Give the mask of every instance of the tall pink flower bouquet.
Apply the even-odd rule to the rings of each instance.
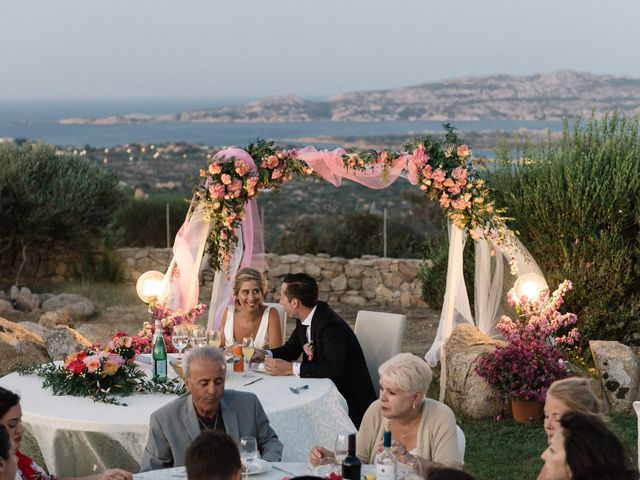
[[[507,316],[501,318],[496,328],[506,337],[506,345],[497,345],[493,354],[486,355],[479,360],[476,372],[501,393],[505,399],[539,400],[544,401],[548,387],[554,381],[567,375],[566,360],[560,346],[573,347],[579,339],[576,314],[570,313],[561,313],[559,309],[563,302],[565,294],[573,287],[569,280],[565,280],[551,296],[548,288],[544,290],[535,298],[517,297],[513,289],[507,294],[507,300],[517,313],[515,320]]]
[[[191,324],[201,315],[206,311],[207,306],[202,303],[187,311],[175,310],[170,309],[165,305],[161,303],[156,303],[152,309],[152,314],[154,322],[144,322],[142,329],[138,334],[138,340],[137,345],[142,353],[150,353],[155,326],[155,320],[160,320],[162,326],[164,339],[167,352],[172,353],[176,352],[171,341],[171,336],[176,325],[187,324]]]

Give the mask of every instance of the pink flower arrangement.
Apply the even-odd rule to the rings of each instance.
[[[558,310],[563,303],[564,295],[572,288],[571,281],[565,280],[551,296],[547,288],[532,300],[524,296],[518,298],[513,289],[507,295],[508,301],[517,313],[515,320],[507,316],[502,316],[497,327],[506,339],[506,345],[497,345],[493,354],[481,357],[475,371],[501,393],[505,399],[544,400],[549,385],[554,381],[567,375],[565,358],[560,346],[573,346],[579,338],[576,315],[572,313],[562,313]]]
[[[139,353],[150,353],[153,336],[155,331],[155,320],[160,320],[163,331],[162,332],[167,352],[172,353],[176,352],[171,341],[171,336],[176,325],[187,324],[192,324],[201,315],[206,311],[207,306],[201,303],[188,311],[173,310],[161,303],[156,303],[152,310],[152,314],[154,322],[144,322],[142,328],[137,337],[133,337],[135,340],[135,346]]]

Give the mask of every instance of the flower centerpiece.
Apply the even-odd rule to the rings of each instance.
[[[175,310],[168,308],[164,303],[156,302],[151,307],[153,322],[149,322],[145,321],[141,330],[136,338],[136,348],[139,353],[150,353],[151,349],[152,341],[155,330],[155,320],[160,320],[162,326],[165,345],[168,353],[173,353],[177,352],[171,341],[171,336],[176,325],[187,324],[192,324],[207,308],[206,304],[200,303],[195,307],[187,311]]]
[[[146,392],[151,391],[167,393],[180,393],[184,391],[184,385],[175,380],[162,384],[157,384],[147,379],[146,373],[138,368],[134,361],[137,350],[143,342],[135,337],[130,337],[119,331],[111,340],[105,350],[96,345],[84,349],[68,356],[62,365],[53,363],[16,369],[22,374],[34,374],[44,377],[43,388],[50,388],[54,395],[65,395],[89,397],[96,401],[120,405],[127,405],[120,402],[117,397],[127,396],[135,392]]]
[[[507,300],[517,314],[514,320],[508,316],[502,316],[497,327],[506,340],[506,344],[497,346],[492,354],[481,357],[475,371],[502,394],[503,400],[531,400],[544,401],[548,387],[553,381],[567,376],[567,368],[565,356],[561,347],[573,347],[579,338],[576,315],[572,313],[561,313],[559,309],[563,302],[565,294],[573,287],[569,280],[565,280],[552,295],[546,287],[537,296],[530,298],[526,295],[517,296],[514,289],[508,291]]]

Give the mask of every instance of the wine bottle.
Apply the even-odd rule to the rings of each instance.
[[[153,364],[153,381],[161,383],[166,382],[167,378],[167,354],[166,347],[162,333],[163,331],[160,320],[156,320],[154,333],[152,354]]]
[[[383,434],[383,451],[379,454],[377,456],[375,460],[376,468],[376,480],[396,480],[397,462],[395,455],[390,451],[391,445],[391,432],[386,430]]]
[[[356,434],[350,434],[348,438],[348,453],[342,462],[342,477],[346,480],[360,480],[361,476],[361,462],[356,455]]]

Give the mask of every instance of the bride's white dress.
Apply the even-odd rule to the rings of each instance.
[[[263,349],[265,346],[268,347],[268,333],[269,313],[272,307],[267,306],[261,318],[259,327],[254,340],[254,344],[256,348]],[[225,342],[225,348],[237,344],[242,344],[242,338],[238,341],[234,339],[234,316],[235,306],[231,304],[228,308],[224,330]]]

